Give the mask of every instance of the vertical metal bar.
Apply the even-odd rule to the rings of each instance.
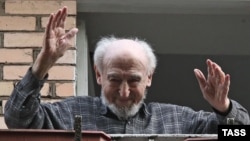
[[[81,141],[82,137],[81,127],[82,121],[82,116],[80,115],[76,115],[75,118],[74,124],[74,128],[75,132],[74,141]]]

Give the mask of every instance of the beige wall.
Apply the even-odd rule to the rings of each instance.
[[[20,80],[27,70],[30,65],[32,64],[41,48],[44,29],[48,20],[49,14],[66,5],[69,9],[68,13],[69,15],[66,22],[66,28],[69,29],[76,26],[76,0],[4,0],[0,0],[0,104],[2,104],[0,111],[0,129],[7,128],[4,122],[3,116],[4,114],[4,106],[13,88],[13,84]],[[46,83],[41,92],[43,97],[42,100],[52,102],[70,96],[75,95],[75,78],[76,52],[75,43],[73,43],[73,47],[64,55],[50,71],[49,79]]]

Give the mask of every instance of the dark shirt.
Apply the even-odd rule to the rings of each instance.
[[[217,133],[217,124],[226,124],[228,119],[234,119],[234,124],[250,124],[248,111],[235,101],[231,99],[231,108],[226,115],[217,112],[195,111],[188,107],[180,106],[171,104],[155,103],[144,104],[136,115],[128,120],[119,120],[101,101],[99,97],[82,96],[70,97],[58,102],[50,103],[40,103],[40,91],[46,79],[39,81],[33,76],[30,69],[29,70],[24,77],[15,87],[10,97],[5,106],[5,112],[4,117],[8,128],[19,128],[52,129],[66,129],[64,130],[74,129],[74,119],[76,115],[82,115],[82,130],[94,130],[103,131],[109,134],[210,134]]]

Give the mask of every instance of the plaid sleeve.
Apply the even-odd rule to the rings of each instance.
[[[38,80],[31,72],[31,68],[29,68],[29,69],[25,75],[22,80],[17,83],[14,88],[11,95],[8,100],[4,108],[5,108],[4,116],[5,122],[8,128],[31,128],[31,124],[34,123],[36,124],[34,128],[41,128],[43,123],[42,124],[43,119],[42,112],[38,117],[40,118],[34,118],[35,114],[38,110],[39,109],[40,97],[40,90],[42,87],[48,76],[43,80]],[[40,122],[33,121],[36,120]]]

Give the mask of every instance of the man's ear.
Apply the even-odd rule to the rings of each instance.
[[[94,69],[96,77],[97,84],[101,85],[101,74],[97,67],[95,66],[97,65],[94,65]]]
[[[150,87],[152,83],[152,81],[153,73],[152,73],[148,75],[147,86],[148,87]]]

